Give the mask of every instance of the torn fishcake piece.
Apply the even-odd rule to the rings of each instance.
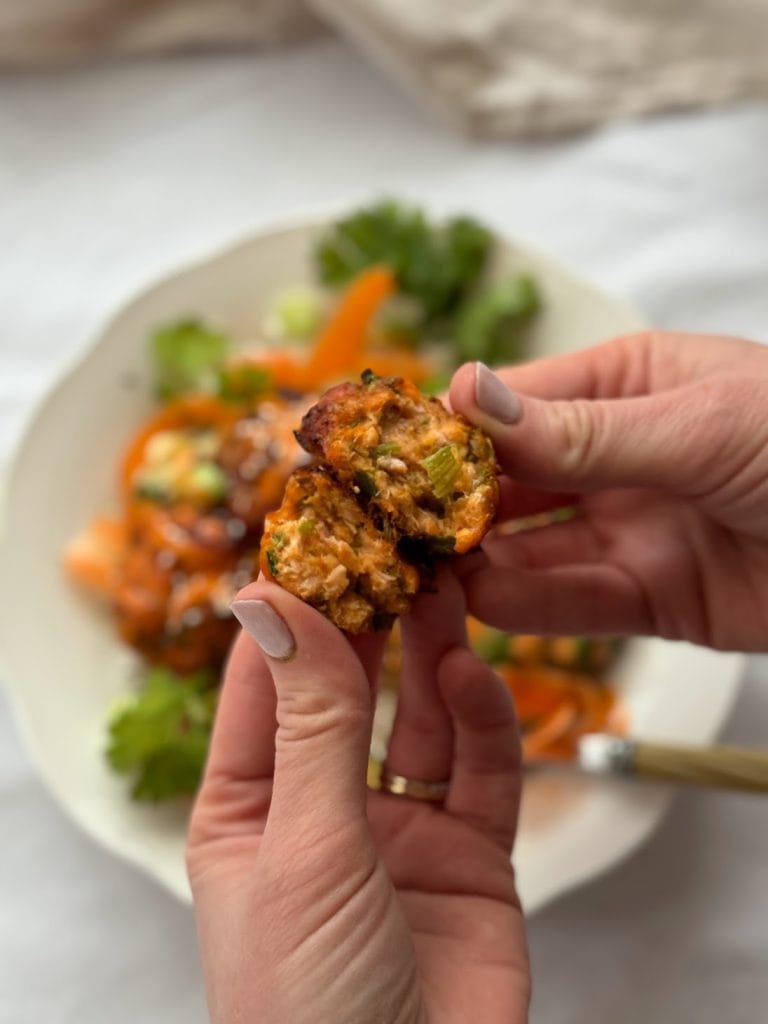
[[[321,460],[341,482],[352,488],[386,532],[422,545],[430,554],[464,553],[479,544],[492,523],[498,503],[495,454],[488,436],[460,416],[449,413],[439,400],[423,395],[413,383],[399,378],[380,378],[366,371],[362,384],[344,383],[327,391],[304,416],[297,437],[302,446]]]
[[[389,627],[396,617],[407,612],[412,598],[420,587],[418,571],[401,558],[394,543],[383,536],[349,493],[322,468],[305,468],[294,472],[288,483],[281,508],[267,515],[261,547],[261,568],[264,574],[323,613],[340,628],[351,633],[367,632]]]

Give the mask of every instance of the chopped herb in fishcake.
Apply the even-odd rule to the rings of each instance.
[[[420,583],[418,571],[401,558],[393,541],[388,539],[378,530],[351,493],[321,468],[307,468],[296,471],[289,481],[281,508],[267,516],[261,550],[261,571],[286,589],[322,612],[340,628],[353,634],[389,627],[397,616],[406,613]]]

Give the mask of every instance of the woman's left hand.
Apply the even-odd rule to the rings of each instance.
[[[252,1021],[262,1024],[424,1024],[463,1024],[470,1019],[489,1024],[522,1024],[527,1018],[529,975],[524,926],[510,862],[520,790],[519,743],[512,704],[502,681],[466,648],[464,603],[459,585],[446,572],[437,594],[422,596],[403,626],[404,656],[399,707],[388,755],[388,771],[424,781],[451,780],[443,806],[366,790],[366,772],[373,708],[369,677],[376,677],[383,640],[360,637],[353,646],[328,620],[277,586],[261,580],[241,592],[234,608],[249,632],[240,635],[227,668],[207,769],[189,827],[188,860],[212,1021],[218,1024]]]

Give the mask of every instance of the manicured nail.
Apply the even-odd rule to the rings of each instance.
[[[477,406],[487,415],[504,424],[513,424],[519,421],[522,415],[522,405],[518,396],[505,385],[501,379],[482,362],[478,362],[476,366],[475,383],[475,398]]]
[[[234,615],[267,656],[280,660],[288,660],[295,651],[295,642],[292,634],[283,620],[267,601],[260,600],[239,600],[232,603],[231,608]]]

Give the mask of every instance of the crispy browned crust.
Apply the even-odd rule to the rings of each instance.
[[[308,452],[319,457],[323,457],[329,436],[339,427],[340,423],[345,423],[347,419],[342,412],[345,406],[353,406],[357,409],[360,386],[352,382],[343,382],[327,390],[303,416],[300,428],[295,435],[300,445]]]
[[[449,413],[439,400],[423,395],[414,384],[399,378],[382,378],[366,375],[362,384],[343,383],[327,391],[305,415],[296,436],[303,447],[331,469],[332,473],[356,494],[387,533],[421,545],[436,554],[463,553],[478,545],[494,520],[498,501],[495,454],[488,436],[460,416]],[[438,490],[428,467],[439,451],[456,464],[449,494]]]
[[[297,470],[289,480],[281,508],[267,516],[262,540],[260,562],[264,574],[323,613],[340,628],[350,633],[362,633],[388,627],[396,617],[406,613],[420,583],[417,570],[402,559],[394,543],[381,534],[350,493],[321,467]]]

